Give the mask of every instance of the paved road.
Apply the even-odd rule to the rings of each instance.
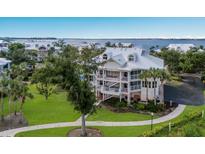
[[[199,77],[193,74],[183,74],[182,76],[181,74],[182,80],[182,84],[178,86],[170,85],[165,85],[164,90],[165,96],[164,96],[165,101],[169,102],[171,100],[176,103],[188,105],[200,105],[205,104],[205,97],[203,93],[204,87],[204,86]]]
[[[0,132],[0,136],[5,137],[11,137],[15,136],[15,134],[22,132],[35,130],[52,128],[65,127],[75,126],[79,126],[81,125],[81,121],[78,119],[77,121],[73,122],[67,122],[55,123],[39,125],[30,126],[19,128],[8,130]],[[150,125],[151,121],[152,120],[147,120],[143,121],[139,121],[121,122],[114,122],[96,121],[87,121],[86,124],[88,126],[135,126]],[[153,124],[156,124],[168,121],[175,118],[181,114],[184,110],[185,109],[185,105],[179,105],[175,110],[167,115],[153,120]]]

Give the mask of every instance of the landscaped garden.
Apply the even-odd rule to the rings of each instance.
[[[33,99],[27,99],[23,108],[23,112],[25,117],[29,124],[30,125],[44,124],[49,123],[64,122],[73,121],[77,120],[80,116],[79,112],[74,111],[72,104],[68,101],[66,96],[66,92],[65,92],[61,90],[60,91],[56,93],[51,95],[47,101],[42,95],[41,96],[37,90],[35,85],[30,85],[29,87],[34,97]],[[5,99],[5,113],[8,114],[9,110],[8,99]],[[11,104],[11,111],[14,111],[14,104]]]
[[[93,114],[88,116],[87,120],[90,121],[138,121],[149,120],[152,118],[151,115],[151,111],[142,113],[142,112],[146,105],[141,103],[135,103],[131,106],[127,106],[129,105],[123,100],[120,102],[119,98],[111,98],[101,103],[97,109],[97,112]],[[158,116],[154,114],[153,118],[156,118],[160,116]]]
[[[109,110],[106,108],[99,108],[97,111],[97,113],[95,113],[92,115],[88,116],[87,120],[90,121],[136,121],[149,120],[151,119],[151,115],[146,114],[142,114],[130,112],[126,112],[122,113],[113,112]],[[157,116],[154,116],[154,118],[157,118]]]
[[[121,137],[125,136],[129,137],[133,136],[143,136],[143,132],[144,133],[151,130],[151,126],[150,125],[146,125],[144,126],[118,126],[110,127],[112,126],[106,127],[108,126],[104,126],[92,127],[95,128],[100,129],[103,135],[103,136],[112,137]],[[74,128],[79,128],[77,127],[64,127],[62,128],[55,128],[38,130],[25,132],[19,133],[15,135],[18,136],[28,136],[32,137],[39,136],[56,136],[63,137],[67,136],[68,132]],[[193,112],[202,112],[202,110],[205,110],[205,105],[201,105],[203,106],[187,106],[182,114],[176,118],[172,120],[171,121],[173,124],[177,121],[184,118],[187,115]],[[162,123],[153,125],[153,127],[154,129],[160,127],[162,127],[168,125],[170,121],[167,121],[167,122]],[[201,130],[204,129],[205,129],[204,124],[202,127],[201,125]],[[157,136],[164,136],[162,134]],[[204,132],[202,135],[205,136]]]

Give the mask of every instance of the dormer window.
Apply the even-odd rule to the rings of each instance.
[[[107,60],[107,54],[104,54],[103,57],[104,60]]]
[[[130,61],[134,61],[134,56],[133,55],[129,55],[128,60]]]

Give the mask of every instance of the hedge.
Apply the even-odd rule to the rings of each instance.
[[[172,128],[175,127],[177,127],[183,125],[188,122],[196,118],[199,118],[201,116],[201,112],[192,112],[187,114],[183,117],[185,118],[181,118],[177,120],[173,123],[172,124]],[[155,128],[151,131],[148,131],[144,132],[142,136],[145,137],[153,137],[160,133],[160,132],[164,130],[168,130],[169,128],[169,124],[166,125],[162,126],[160,126]]]

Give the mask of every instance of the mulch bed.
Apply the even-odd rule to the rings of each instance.
[[[100,130],[92,128],[86,128],[87,136],[85,137],[102,137],[102,132],[101,134]],[[67,136],[70,137],[82,137],[81,134],[81,128],[76,128],[78,129],[74,129],[69,132]]]
[[[18,113],[16,114],[18,115],[14,115],[13,113],[5,117],[3,123],[0,119],[0,131],[4,131],[5,130],[17,128],[21,127],[28,126],[28,122],[27,121],[23,116],[22,114]]]
[[[134,108],[127,106],[129,107],[123,107],[119,109],[118,109],[115,107],[114,107],[108,103],[104,102],[103,102],[98,106],[101,108],[105,108],[113,112],[118,113],[123,113],[130,112],[149,115],[152,113],[148,111],[140,111],[134,109]],[[168,114],[174,110],[177,106],[172,106],[174,107],[167,108],[165,111],[156,113],[154,114],[158,116],[163,116]]]

